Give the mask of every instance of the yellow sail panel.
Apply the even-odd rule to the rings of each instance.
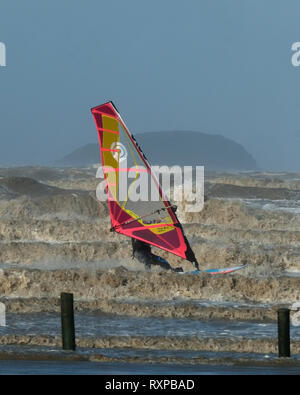
[[[119,174],[117,171],[113,171],[105,172],[105,167],[116,169],[118,169],[119,165],[119,151],[118,149],[119,135],[118,131],[119,125],[118,121],[114,118],[107,116],[102,116],[103,130],[103,143],[102,152],[104,167],[104,172],[106,179],[108,187],[114,199],[117,200],[118,183],[119,179]]]

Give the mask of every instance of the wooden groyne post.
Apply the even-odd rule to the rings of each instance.
[[[75,350],[76,346],[75,341],[75,331],[74,318],[73,297],[73,293],[61,293],[61,317],[62,339],[62,344],[63,350]]]
[[[278,310],[278,349],[279,357],[290,357],[290,310],[287,308],[281,308],[279,309]]]

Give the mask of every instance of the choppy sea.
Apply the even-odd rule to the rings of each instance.
[[[294,367],[291,360],[287,365],[276,366],[279,357],[274,354],[263,354],[255,353],[213,352],[177,350],[120,348],[107,348],[103,349],[87,348],[78,348],[74,351],[63,351],[57,347],[21,345],[0,345],[0,354],[13,356],[18,354],[18,358],[0,360],[0,374],[50,374],[61,375],[65,374],[122,375],[156,375],[161,374],[172,375],[176,374],[191,375],[260,374],[264,375],[279,374],[300,374],[300,355],[293,355]],[[92,337],[113,336],[163,336],[188,337],[224,339],[253,339],[258,338],[275,339],[277,335],[277,325],[273,323],[263,323],[214,320],[207,321],[184,319],[131,317],[119,315],[96,313],[79,313],[75,313],[75,324],[76,336]],[[59,336],[61,332],[60,313],[35,313],[27,314],[7,313],[6,326],[0,327],[0,335],[30,335],[37,336],[42,335]],[[96,355],[100,353],[103,356],[116,359],[112,362],[77,360],[77,358]],[[300,340],[300,327],[291,327],[291,339]],[[164,362],[165,358],[175,358],[179,362],[173,363]],[[135,363],[133,358],[153,361]],[[40,354],[46,355],[46,360],[40,360]],[[227,362],[217,363],[218,358]],[[69,360],[60,360],[67,355]],[[197,359],[202,363],[193,363]],[[266,365],[266,361],[275,363]]]

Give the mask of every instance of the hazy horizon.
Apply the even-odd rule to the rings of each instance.
[[[112,99],[133,134],[157,131],[183,130],[222,135],[242,145],[253,157],[262,169],[277,171],[300,171],[300,131],[297,115],[300,104],[300,68],[292,65],[292,44],[300,41],[300,3],[294,0],[284,2],[268,0],[189,0],[185,3],[174,0],[144,2],[133,0],[108,2],[93,0],[82,2],[75,0],[40,2],[33,0],[12,2],[3,0],[1,4],[0,23],[0,42],[6,46],[6,67],[0,67],[0,165],[48,164],[86,144],[98,142],[97,135],[90,108]]]

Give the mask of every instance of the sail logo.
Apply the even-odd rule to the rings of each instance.
[[[113,158],[117,161],[122,161],[126,159],[127,157],[127,151],[124,145],[120,142],[113,142],[110,148],[112,153]]]
[[[295,52],[292,56],[291,58],[291,62],[294,67],[296,67],[300,66],[300,42],[294,42],[292,45],[291,50]]]
[[[6,47],[4,43],[2,42],[0,42],[0,67],[5,67],[6,65]]]

